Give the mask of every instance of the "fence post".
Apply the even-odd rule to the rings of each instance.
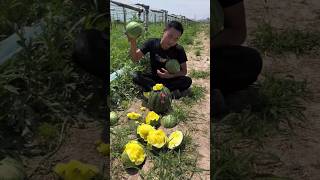
[[[143,8],[144,6],[145,12],[145,31],[148,31],[149,17],[149,6],[144,5]]]
[[[164,21],[164,12],[161,10],[162,11],[161,20],[162,23],[165,24]]]
[[[149,30],[148,29],[149,17],[149,6],[147,5],[137,3],[137,4],[134,5],[142,6],[144,9],[144,21],[145,31]]]
[[[126,26],[126,11],[124,6],[123,9],[123,15],[124,25],[124,29]]]
[[[164,19],[164,25],[166,26],[168,22],[168,11],[164,10],[162,10],[163,12],[163,17],[164,15],[163,21]]]

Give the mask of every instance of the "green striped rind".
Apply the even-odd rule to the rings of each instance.
[[[131,161],[126,152],[123,152],[121,156],[121,160],[125,168],[135,168],[136,167],[135,163],[131,162]]]
[[[165,66],[169,73],[174,74],[180,71],[180,63],[175,59],[170,59],[170,60],[166,62]]]
[[[13,180],[24,179],[26,174],[24,171],[23,164],[18,161],[10,157],[6,157],[0,161],[0,179],[7,180]]]
[[[177,125],[177,119],[172,115],[167,115],[161,118],[161,124],[166,128],[172,128]]]
[[[133,38],[137,38],[141,35],[142,35],[144,30],[142,24],[141,24],[137,22],[133,21],[129,23],[128,23],[126,27],[126,32],[129,37]]]

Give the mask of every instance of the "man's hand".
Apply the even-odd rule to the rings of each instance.
[[[162,68],[161,69],[160,71],[158,68],[157,73],[160,78],[163,78],[168,79],[173,77],[172,74],[169,73],[166,69]]]
[[[132,38],[130,37],[125,33],[127,35],[128,41],[130,44],[130,54],[132,58],[132,60],[134,63],[139,61],[143,56],[143,54],[140,49],[137,49],[137,45],[136,38]]]
[[[130,43],[135,42],[136,44],[136,42],[139,37],[139,36],[136,38],[129,37],[127,33],[125,31],[125,35],[126,35],[128,39],[128,43],[129,41]]]
[[[127,36],[128,40],[128,42],[133,43],[131,42],[136,42],[136,39],[134,38],[129,37],[127,34],[127,33],[124,34]]]

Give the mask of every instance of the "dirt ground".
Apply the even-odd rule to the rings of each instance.
[[[83,163],[87,163],[95,166],[100,169],[103,167],[107,169],[109,162],[108,158],[102,156],[96,149],[95,141],[101,138],[102,129],[101,125],[97,122],[89,122],[82,128],[76,127],[78,126],[73,126],[67,129],[67,133],[64,139],[63,143],[57,152],[50,157],[43,165],[44,168],[40,168],[31,179],[34,180],[54,180],[55,178],[52,172],[42,171],[45,169],[50,171],[54,167],[56,163],[66,163],[72,160],[77,160]],[[45,156],[37,156],[29,159],[25,159],[27,166],[27,170],[28,176],[33,171],[38,164]],[[104,172],[105,176],[108,176],[108,172]]]
[[[296,127],[294,128],[296,135],[290,138],[281,136],[271,138],[266,140],[265,146],[265,151],[269,151],[279,156],[283,164],[271,167],[265,167],[262,171],[270,172],[276,175],[289,177],[298,180],[316,180],[320,179],[320,145],[319,141],[320,133],[320,70],[319,53],[308,54],[298,57],[294,54],[290,53],[279,56],[268,54],[263,54],[264,65],[263,70],[265,73],[272,72],[284,72],[292,75],[298,78],[306,78],[310,83],[310,89],[313,94],[313,101],[305,103],[306,109],[305,114],[308,120],[304,128]],[[272,0],[262,1],[248,0],[245,1],[248,31],[248,43],[253,38],[252,33],[263,18],[267,19],[273,27],[281,29],[288,27],[295,27],[299,29],[309,31],[320,30],[320,0],[284,0],[280,1]]]
[[[200,177],[195,178],[202,179],[210,179],[210,77],[208,77],[204,79],[193,79],[193,84],[200,86],[205,87],[206,90],[205,97],[200,103],[196,104],[193,108],[197,113],[198,119],[196,120],[197,124],[196,128],[200,130],[195,134],[194,138],[199,146],[198,149],[200,156],[198,163],[198,167],[209,171],[205,171]],[[204,71],[208,70],[210,66],[210,40],[207,34],[201,31],[197,39],[202,42],[200,46],[204,49],[201,52],[200,56],[196,56],[192,51],[187,53],[188,61],[187,65],[189,73],[191,70]]]

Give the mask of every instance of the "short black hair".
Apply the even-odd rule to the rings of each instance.
[[[173,28],[181,32],[181,36],[182,35],[184,30],[182,24],[180,22],[176,21],[172,21],[168,22],[168,23],[166,27],[166,29],[171,28]]]

